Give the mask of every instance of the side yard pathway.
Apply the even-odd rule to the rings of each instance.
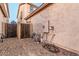
[[[25,39],[20,39],[20,40],[16,38],[7,38],[9,39],[5,39],[3,43],[0,42],[0,57],[1,55],[4,56],[53,56],[62,55],[68,55],[66,54],[70,55],[78,55],[73,53],[69,54],[69,52],[67,52],[67,51],[61,49],[62,52],[58,53],[53,53],[42,47],[42,45],[33,41],[31,41],[33,40],[29,38]],[[63,51],[64,51],[66,53],[64,54]]]

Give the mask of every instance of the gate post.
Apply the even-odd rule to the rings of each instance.
[[[17,23],[17,35],[18,39],[21,39],[21,23]]]
[[[5,24],[6,23],[2,22],[2,32],[5,36]]]

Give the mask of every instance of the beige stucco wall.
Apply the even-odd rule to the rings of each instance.
[[[26,4],[21,5],[19,10],[18,11],[19,13],[18,14],[17,23],[18,21],[17,26],[17,36],[19,40],[21,37],[21,23],[25,24],[24,23],[26,24],[27,23],[25,19],[24,19],[28,14],[29,16],[29,10],[30,4],[29,6],[26,2]],[[22,20],[21,18],[22,15]]]
[[[29,10],[30,4],[29,6],[26,2],[26,4],[21,5],[19,10],[18,19],[17,21],[21,23],[26,23],[26,20],[24,19],[28,14],[29,16]],[[19,18],[22,16],[22,19]]]
[[[3,15],[1,11],[1,8],[0,11],[0,35],[2,32],[2,25]]]
[[[51,41],[50,43],[56,43],[64,47],[78,51],[79,51],[79,4],[75,3],[77,4],[69,3],[71,4],[66,3],[64,4],[60,4],[56,3],[58,4],[53,4],[48,7],[42,11],[30,18],[33,25],[33,32],[36,32],[41,33],[45,30],[41,27],[44,26],[42,25],[49,26],[45,24],[48,22],[49,19],[50,25],[50,26],[54,26],[54,30],[55,36]],[[51,38],[49,37],[48,40],[50,41]],[[49,36],[51,35],[47,35]]]
[[[2,23],[2,27],[3,29],[2,30],[4,35],[6,35],[6,23],[10,22],[9,21],[9,18],[7,17],[3,17]]]
[[[5,23],[8,23],[9,21],[8,22],[9,18],[8,17],[4,17],[3,13],[2,12],[0,8],[0,37],[2,33],[5,34]],[[7,11],[7,13],[8,13],[8,12]]]
[[[26,3],[27,4],[25,4],[21,6],[22,12],[22,23],[26,23],[26,20],[24,19],[28,14],[29,16],[30,11],[29,7],[30,9],[30,5]]]

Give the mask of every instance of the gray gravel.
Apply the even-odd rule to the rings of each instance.
[[[69,54],[69,52],[65,50],[62,50],[66,53],[65,54],[61,53],[62,49],[61,49],[60,53],[53,53],[42,47],[42,45],[33,41],[31,41],[33,40],[29,38],[25,39],[20,39],[20,40],[16,38],[7,38],[9,39],[5,39],[3,43],[0,42],[0,56],[58,56],[59,54],[59,56],[63,55],[67,55],[67,52],[69,56],[70,55],[72,54],[73,55],[78,55],[76,54],[71,53]]]

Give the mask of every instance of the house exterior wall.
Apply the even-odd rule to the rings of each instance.
[[[0,9],[0,34],[2,34],[2,33],[5,34],[5,23],[8,23],[8,18],[4,17]],[[2,35],[0,35],[0,36],[1,36]]]
[[[6,13],[6,18],[4,15],[1,10],[0,8],[0,35],[1,37],[2,32],[5,36],[6,28],[5,29],[6,24],[4,24],[9,22],[9,14],[7,9],[6,4],[3,4],[3,6],[1,8],[5,7],[4,11],[6,11],[5,15]]]
[[[5,24],[9,22],[9,18],[7,17],[2,17],[4,18],[2,23],[2,27],[3,29],[2,30],[4,35],[6,35],[7,31],[7,26],[6,28],[7,25]]]
[[[0,10],[0,35],[1,37],[2,29],[2,25],[3,15],[1,9]]]
[[[48,23],[47,25],[48,20],[50,22],[49,25],[50,26],[54,26],[54,32],[53,32],[55,35],[53,39],[52,37],[52,41],[50,36],[53,35],[51,31],[49,35],[48,33],[48,39],[46,40],[53,44],[54,43],[59,45],[67,49],[70,49],[75,51],[79,51],[79,4],[75,3],[77,4],[72,3],[68,4],[69,3],[64,4],[56,3],[58,4],[53,4],[48,7],[35,15],[28,19],[31,19],[31,23],[33,24],[33,32],[39,33],[43,33],[45,29],[48,29]],[[43,26],[47,26],[44,30]],[[43,38],[42,40],[44,40]]]
[[[21,37],[21,24],[23,23],[24,24],[25,23],[26,25],[26,20],[24,18],[28,15],[29,15],[30,10],[28,9],[30,9],[30,5],[26,4],[24,4],[18,7],[21,8],[17,11],[20,12],[18,14],[17,23],[18,21],[17,26],[17,35],[19,40]],[[21,19],[21,17],[22,17],[22,18]]]
[[[18,22],[22,23],[26,23],[26,20],[24,19],[28,14],[29,16],[30,10],[30,5],[26,4],[24,4],[20,6],[18,17]],[[21,18],[22,16],[22,20]]]
[[[28,15],[30,14],[30,5],[28,4],[24,4],[22,7],[22,22],[25,23],[26,23],[26,20],[24,18]]]

